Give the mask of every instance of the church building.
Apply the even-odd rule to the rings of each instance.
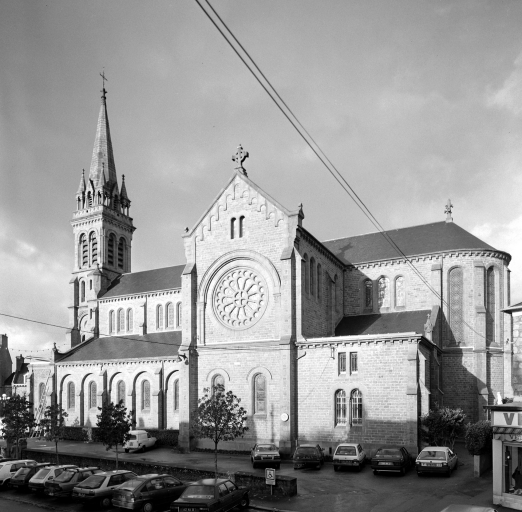
[[[511,338],[510,292],[508,267],[510,255],[487,244],[453,222],[450,201],[442,220],[429,224],[323,241],[306,229],[303,208],[288,209],[252,181],[244,166],[248,153],[240,146],[234,156],[234,170],[212,204],[201,206],[202,215],[182,237],[186,259],[166,268],[132,273],[132,238],[135,228],[130,214],[132,189],[116,172],[104,88],[89,173],[81,175],[72,221],[74,255],[70,280],[68,350],[62,353],[55,349],[53,363],[30,367],[34,404],[57,402],[68,412],[67,423],[95,427],[98,408],[105,402],[122,400],[131,412],[137,428],[179,429],[179,446],[184,449],[209,446],[208,441],[191,438],[190,421],[204,390],[219,382],[237,395],[248,412],[248,433],[243,437],[219,447],[248,451],[255,442],[274,442],[288,456],[298,443],[313,442],[331,450],[340,441],[361,443],[368,452],[384,443],[401,444],[416,454],[419,444],[419,417],[435,404],[462,407],[472,422],[483,418],[482,405],[492,404],[497,394],[512,396],[512,352],[505,339]]]

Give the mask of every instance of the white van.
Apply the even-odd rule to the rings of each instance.
[[[0,465],[0,486],[6,487],[10,480],[13,475],[22,467],[35,465],[38,463],[34,460],[25,459],[23,460],[17,460],[2,462]]]
[[[143,451],[154,446],[156,442],[156,438],[152,437],[149,433],[144,430],[131,430],[129,440],[125,443],[124,447],[126,454],[131,450],[135,450],[143,452]]]

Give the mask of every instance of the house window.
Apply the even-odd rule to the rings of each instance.
[[[346,406],[346,392],[343,390],[338,390],[335,394],[335,426],[341,426],[346,425],[347,421]]]
[[[178,302],[176,308],[176,325],[177,327],[181,327],[182,317],[182,303],[180,302]]]
[[[120,238],[118,245],[118,268],[120,269],[124,269],[124,265],[125,247],[125,242],[124,238]]]
[[[79,247],[79,256],[80,268],[83,268],[88,266],[88,246],[87,239],[85,234],[82,234],[80,238]]]
[[[309,272],[310,278],[310,293],[311,295],[315,295],[315,258],[312,257],[310,260]]]
[[[262,374],[257,374],[254,378],[254,414],[266,414],[266,377]]]
[[[464,340],[463,295],[463,273],[462,268],[456,267],[449,271],[449,309],[450,341],[451,344],[461,344]]]
[[[364,305],[365,309],[373,309],[373,283],[370,279],[366,279],[364,283]]]
[[[108,253],[107,251],[108,259],[108,265],[113,266],[114,266],[115,243],[115,238],[114,234],[110,234],[108,241]]]
[[[179,409],[179,379],[176,379],[174,382],[174,411],[178,411]]]
[[[345,374],[346,372],[346,352],[339,352],[338,355],[338,373],[341,374]]]
[[[85,281],[82,280],[80,286],[80,300],[82,303],[85,302]]]
[[[118,324],[117,326],[118,332],[124,332],[125,330],[125,322],[124,311],[123,309],[119,309],[117,315]]]
[[[350,397],[351,413],[351,425],[362,425],[362,394],[358,389],[354,389],[351,393]]]
[[[96,236],[94,232],[91,232],[89,237],[89,241],[91,256],[91,265],[93,265],[97,264],[98,260],[97,247],[97,240]]]
[[[350,374],[353,374],[358,372],[358,353],[356,352],[351,352],[350,355]]]
[[[117,403],[118,403],[122,402],[124,406],[125,404],[125,382],[122,380],[120,380],[117,385]]]
[[[405,305],[405,298],[404,281],[404,277],[400,276],[395,279],[395,307],[404,307]]]
[[[133,330],[134,325],[133,324],[133,312],[132,308],[129,308],[127,311],[127,332],[131,333]]]
[[[163,307],[162,305],[158,305],[157,308],[156,321],[157,319],[156,325],[157,329],[162,329],[163,327]]]
[[[381,277],[378,281],[378,304],[379,308],[390,307],[390,294],[389,279],[385,277]]]
[[[244,235],[244,231],[245,217],[243,216],[242,215],[239,219],[239,238],[242,238]]]
[[[89,408],[92,409],[97,407],[97,387],[96,382],[92,381],[91,381],[89,385]]]
[[[67,386],[67,408],[70,409],[74,409],[75,407],[75,386],[73,382],[69,382]]]
[[[223,386],[223,391],[224,389],[225,382],[223,376],[219,374],[218,374],[214,376],[212,380],[212,392],[214,393],[215,388],[218,386]]]
[[[142,382],[142,410],[149,410],[150,408],[150,383],[147,379]]]
[[[231,218],[230,227],[230,238],[233,239],[235,238],[236,222],[236,218]]]
[[[114,310],[111,310],[109,313],[109,333],[112,334],[115,332],[115,314]]]
[[[495,271],[494,267],[487,268],[486,277],[486,340],[488,344],[495,342],[495,330],[496,305],[495,282]]]
[[[166,318],[167,316],[167,327],[171,329],[174,325],[174,306],[172,303],[168,303],[166,307],[167,313]]]

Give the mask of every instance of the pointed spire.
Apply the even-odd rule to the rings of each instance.
[[[80,195],[84,193],[86,189],[85,178],[85,171],[86,170],[82,169],[82,173],[79,186],[77,193],[77,195]]]
[[[120,193],[120,198],[125,200],[128,201],[129,201],[126,189],[125,180],[125,175],[122,175],[122,183]]]
[[[104,87],[102,91],[101,104],[99,115],[91,163],[89,177],[96,186],[102,185],[103,181],[102,174],[106,180],[111,185],[117,182],[117,178],[114,159],[107,112],[106,97],[107,92]]]

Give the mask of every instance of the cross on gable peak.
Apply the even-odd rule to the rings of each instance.
[[[236,165],[235,169],[239,170],[244,174],[246,175],[246,171],[243,166],[243,163],[246,158],[248,158],[249,154],[248,152],[244,150],[241,144],[238,145],[236,153],[232,156],[232,160],[236,163]]]
[[[453,222],[452,213],[453,206],[450,199],[448,199],[448,201],[446,205],[444,213],[446,214],[446,222]]]

